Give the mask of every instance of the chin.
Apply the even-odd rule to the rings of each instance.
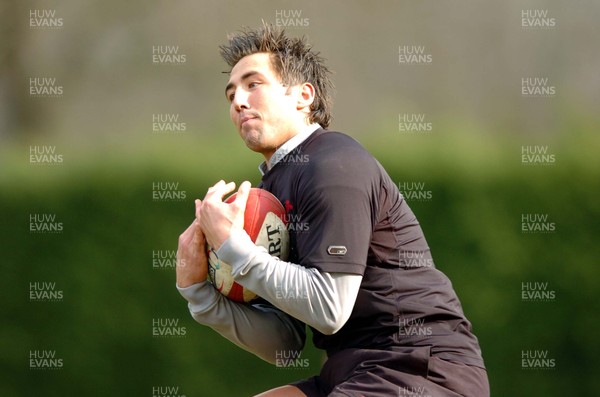
[[[269,145],[263,144],[265,143],[260,140],[254,139],[244,139],[244,141],[247,147],[254,152],[263,154],[264,155],[267,153],[272,153],[277,149],[271,146],[273,145]]]
[[[253,151],[258,152],[262,152],[264,148],[260,140],[255,137],[251,137],[245,136],[243,140],[248,148]]]
[[[246,142],[246,146],[251,150],[258,153],[262,153],[263,151],[263,149],[259,146],[261,145],[255,145],[247,143]]]
[[[241,130],[240,134],[246,145],[250,149],[254,151],[259,151],[263,145],[262,142],[262,132],[254,130],[245,131]]]

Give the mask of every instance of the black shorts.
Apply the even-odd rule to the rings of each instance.
[[[330,396],[335,397],[347,396],[358,397],[402,397],[406,396],[427,397],[488,397],[490,392],[486,370],[482,368],[445,360],[430,355],[430,347],[414,347],[386,350],[346,349],[331,356],[324,365],[319,375],[293,384],[310,397]]]

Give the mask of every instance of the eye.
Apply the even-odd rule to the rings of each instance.
[[[253,88],[257,87],[260,83],[258,82],[250,82],[248,85],[248,86],[250,89]]]

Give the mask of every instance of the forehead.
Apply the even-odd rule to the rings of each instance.
[[[231,83],[236,84],[240,80],[249,72],[257,72],[267,77],[276,76],[271,65],[271,55],[268,53],[256,53],[244,57],[238,61],[238,63],[231,69],[228,85]]]

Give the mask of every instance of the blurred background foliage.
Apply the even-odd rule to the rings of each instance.
[[[152,251],[176,249],[177,237],[193,219],[193,200],[219,179],[259,183],[258,156],[245,148],[230,125],[223,93],[225,67],[216,51],[228,32],[277,20],[277,11],[298,10],[310,25],[288,30],[295,35],[306,35],[332,66],[337,91],[332,128],[352,134],[380,160],[394,181],[423,183],[432,194],[431,201],[409,202],[421,222],[438,267],[450,277],[481,342],[494,396],[591,395],[600,388],[598,377],[600,347],[594,331],[598,323],[600,187],[599,140],[600,69],[598,3],[583,0],[575,7],[558,1],[437,3],[433,2],[264,1],[92,2],[6,1],[0,7],[0,208],[2,252],[0,354],[2,396],[123,395],[150,396],[155,386],[177,386],[185,396],[243,396],[317,373],[324,357],[308,343],[304,356],[311,361],[307,369],[278,369],[241,350],[192,320],[174,285],[174,269],[153,269]],[[521,77],[547,77],[558,92],[554,98],[522,98]],[[52,371],[29,370],[29,350],[51,349],[64,359],[64,369]],[[60,98],[30,98],[29,77],[55,77],[65,92]],[[60,302],[29,302],[29,284],[36,281],[54,281],[65,296]],[[64,19],[63,29],[30,30],[27,16],[33,9],[51,9]],[[38,213],[54,214],[65,226],[62,234],[30,234],[29,215]],[[547,213],[557,232],[548,234],[521,234],[521,214]],[[152,319],[177,317],[188,332],[184,338],[152,338]],[[522,9],[546,9],[557,22],[556,29],[521,29]],[[153,134],[152,115],[159,113],[177,114],[188,125],[185,133]],[[188,59],[182,66],[152,64],[152,46],[175,44]],[[547,350],[557,367],[549,370],[525,370],[520,367],[522,350]],[[399,45],[423,45],[434,61],[427,65],[398,65]],[[554,165],[522,165],[521,146],[546,145],[556,158]],[[546,282],[557,298],[549,302],[521,302],[522,282]],[[188,195],[185,201],[153,202],[152,183],[174,181]],[[398,114],[422,114],[434,125],[431,134],[399,132]],[[64,159],[60,165],[30,165],[29,146],[54,146]]]

